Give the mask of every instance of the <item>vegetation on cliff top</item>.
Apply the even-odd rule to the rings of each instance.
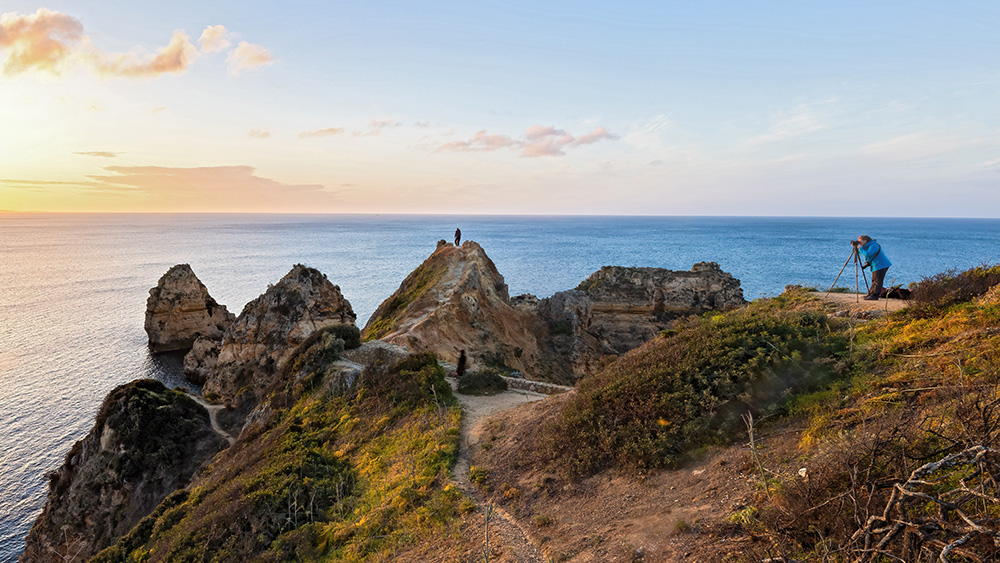
[[[579,476],[612,467],[641,471],[675,464],[685,452],[705,444],[725,440],[746,411],[774,410],[794,393],[811,390],[837,376],[849,345],[841,329],[819,312],[786,310],[777,302],[766,300],[732,312],[691,318],[661,338],[629,353],[592,378],[582,381],[577,392],[544,429],[540,452],[552,464]]]
[[[441,279],[446,271],[446,265],[430,264],[431,257],[407,276],[401,284],[397,292],[381,305],[369,321],[364,330],[362,336],[365,341],[384,337],[395,329],[397,323],[407,308],[421,297]]]
[[[256,560],[359,561],[386,557],[420,542],[454,534],[462,495],[444,482],[457,453],[460,412],[434,355],[415,355],[394,366],[368,369],[362,375],[354,395],[330,396],[315,377],[305,377],[295,389],[292,406],[275,411],[243,433],[241,439],[221,456],[192,488],[174,495],[118,543],[99,554],[95,561],[183,561],[194,560],[233,561]],[[323,346],[314,346],[313,354],[324,354]],[[300,365],[310,365],[311,359],[298,357]]]

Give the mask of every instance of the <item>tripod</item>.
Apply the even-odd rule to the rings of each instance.
[[[853,259],[855,264],[856,290],[856,301],[860,303],[859,282],[859,278],[858,274],[860,259],[858,249],[855,245],[852,250],[851,254],[845,262],[830,288],[827,292],[827,296],[832,291],[848,263]],[[866,275],[864,272],[864,268],[861,268],[861,273],[864,278],[866,286],[866,291],[870,291],[870,289]]]

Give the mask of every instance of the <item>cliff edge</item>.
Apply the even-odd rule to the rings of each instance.
[[[49,491],[45,508],[30,530],[20,563],[42,563],[86,560],[130,530],[171,492],[187,485],[199,469],[228,443],[212,429],[208,412],[184,393],[171,390],[156,380],[139,380],[116,388],[107,396],[88,435],[74,445],[60,468],[50,475]]]

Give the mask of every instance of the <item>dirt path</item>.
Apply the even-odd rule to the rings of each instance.
[[[471,396],[455,393],[464,412],[461,426],[459,456],[454,468],[452,477],[458,487],[471,499],[476,503],[481,513],[485,514],[490,505],[481,491],[469,481],[470,458],[471,449],[479,443],[484,420],[493,415],[513,408],[525,403],[545,399],[546,395],[520,390],[510,390],[493,396]],[[521,526],[518,521],[501,507],[493,505],[493,514],[489,521],[491,547],[499,548],[502,555],[501,561],[512,561],[522,563],[547,561],[541,549]],[[457,384],[454,379],[449,379],[454,390]]]
[[[207,402],[200,395],[188,394],[189,396],[205,408],[209,414],[211,427],[218,435],[225,439],[230,446],[237,440],[234,437],[223,429],[219,424],[217,419],[217,415],[219,411],[225,408],[223,405],[214,405]]]
[[[902,309],[908,306],[908,301],[897,299],[880,299],[876,301],[864,301],[864,294],[848,293],[832,293],[818,292],[813,294],[823,301],[834,305],[838,311],[844,311],[848,314],[882,315]]]

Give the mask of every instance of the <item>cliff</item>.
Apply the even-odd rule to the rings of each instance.
[[[535,332],[544,329],[537,317],[512,308],[504,279],[480,245],[469,240],[459,247],[441,241],[434,252],[418,267],[404,279],[397,291],[379,306],[363,330],[363,339],[378,339],[407,348],[414,352],[434,352],[439,358],[452,363],[457,361],[460,350],[466,350],[472,368],[499,364],[530,372],[533,365],[541,359]]]
[[[26,550],[20,559],[21,563],[82,561],[114,542],[154,509],[167,495],[188,483],[199,468],[227,445],[225,440],[213,431],[207,411],[184,393],[167,389],[162,383],[152,380],[140,380],[115,388],[106,398],[88,435],[74,445],[60,468],[51,475],[46,506],[32,527],[26,541]]]
[[[203,391],[229,399],[234,398],[242,388],[258,396],[282,368],[297,346],[318,330],[335,325],[354,325],[356,315],[338,287],[334,285],[320,271],[297,264],[290,272],[258,298],[247,304],[235,322],[225,333],[219,347],[217,360],[209,375]]]
[[[656,268],[606,267],[588,277],[577,289],[561,292],[543,300],[527,294],[510,299],[504,279],[479,244],[469,241],[458,247],[441,241],[432,255],[405,279],[397,291],[379,306],[362,333],[366,339],[380,339],[418,351],[431,351],[446,361],[455,362],[460,349],[465,349],[471,361],[470,368],[491,367],[518,370],[533,378],[568,383],[592,374],[611,359],[657,336],[675,318],[714,309],[724,309],[744,305],[739,281],[713,263],[698,263],[689,271],[674,271]]]
[[[154,353],[189,349],[199,337],[218,340],[235,319],[225,306],[218,304],[209,294],[207,289],[187,264],[180,264],[169,269],[160,279],[156,287],[150,289],[144,324],[150,347]]]

